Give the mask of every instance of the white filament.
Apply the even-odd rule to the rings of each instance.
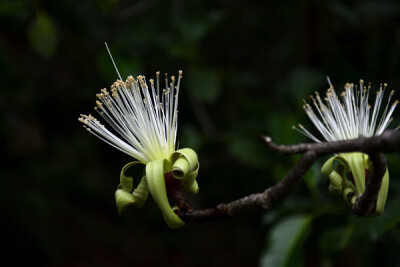
[[[385,108],[380,116],[381,105],[387,84],[380,85],[380,89],[377,92],[375,101],[371,115],[371,107],[368,103],[369,93],[371,86],[365,88],[363,80],[360,80],[360,86],[359,90],[352,84],[347,83],[345,86],[345,91],[341,94],[342,98],[341,102],[330,82],[329,78],[327,78],[330,85],[326,94],[325,103],[316,92],[316,97],[311,97],[313,106],[306,103],[303,107],[306,113],[312,122],[322,135],[328,141],[333,141],[351,139],[357,138],[361,136],[369,137],[382,134],[392,120],[391,116],[398,103],[397,100],[390,104],[394,91],[391,91]],[[298,127],[293,128],[316,142],[321,141],[299,124]],[[379,124],[377,118],[380,117]]]
[[[176,87],[175,84],[175,77],[172,75],[170,84],[166,76],[165,83],[165,89],[162,90],[160,96],[159,79],[159,72],[156,73],[157,79],[155,87],[154,81],[150,79],[150,89],[144,76],[138,76],[136,81],[131,75],[125,82],[118,80],[111,86],[111,93],[104,89],[97,96],[99,100],[95,109],[115,131],[121,137],[118,137],[110,131],[96,119],[91,115],[82,115],[79,119],[90,132],[109,144],[144,163],[159,159],[168,158],[175,149],[177,129],[177,110],[180,81],[182,77],[182,72],[180,70]]]

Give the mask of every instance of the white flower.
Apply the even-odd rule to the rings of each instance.
[[[363,80],[360,80],[359,89],[356,85],[347,83],[344,88],[346,90],[341,94],[342,100],[341,102],[328,78],[329,87],[326,94],[325,103],[316,91],[316,98],[311,96],[311,105],[305,102],[304,109],[309,118],[325,139],[326,141],[331,142],[341,140],[355,139],[361,136],[370,137],[382,134],[392,120],[391,117],[398,103],[397,99],[391,105],[391,101],[394,91],[390,92],[387,103],[382,113],[381,106],[384,94],[387,84],[380,85],[379,91],[377,91],[374,105],[371,112],[371,107],[368,102],[371,87],[370,84],[366,87]],[[357,152],[350,153],[341,153],[334,156],[326,161],[321,170],[323,174],[329,177],[330,182],[329,189],[331,193],[338,194],[343,194],[343,197],[350,206],[354,205],[356,200],[365,190],[365,186],[368,180],[370,171],[373,167],[368,155]],[[376,209],[369,215],[381,215],[383,212],[388,192],[389,180],[388,170],[386,170],[378,196],[376,203]],[[316,142],[322,142],[299,123],[298,128],[293,125],[293,128]],[[334,171],[334,162],[337,161],[336,169]]]
[[[166,77],[165,82],[165,89],[160,90],[159,72],[156,73],[156,86],[153,79],[150,80],[150,89],[144,76],[138,76],[136,81],[131,75],[125,82],[118,80],[111,86],[111,93],[106,89],[102,89],[100,94],[97,94],[98,100],[95,109],[112,127],[119,134],[120,138],[114,134],[91,115],[83,115],[78,119],[87,126],[86,127],[90,132],[109,144],[142,162],[145,164],[158,159],[167,159],[175,150],[176,144],[177,122],[177,110],[180,81],[182,77],[182,71],[179,71],[178,81],[175,85],[175,76],[171,76],[171,84]]]
[[[130,75],[124,83],[121,78],[112,85],[110,93],[107,89],[102,89],[100,94],[98,94],[95,109],[113,129],[117,135],[108,129],[91,115],[81,115],[79,119],[87,130],[107,143],[138,160],[126,164],[122,169],[120,176],[120,183],[115,195],[118,212],[120,213],[130,205],[134,205],[138,208],[142,207],[150,193],[159,207],[167,224],[172,228],[182,227],[185,223],[180,219],[168,201],[166,181],[172,184],[173,190],[180,190],[181,186],[187,191],[196,194],[199,190],[196,179],[199,167],[197,154],[191,149],[187,148],[176,150],[177,121],[178,117],[178,98],[182,71],[179,71],[178,80],[173,75],[169,83],[166,73],[164,90],[160,88],[160,72],[156,72],[156,81],[150,79],[148,84],[145,77],[141,75],[135,79]],[[144,165],[144,174],[137,188],[133,188],[133,178],[125,175],[126,170],[130,167]],[[180,180],[171,182],[171,178],[165,179],[165,175]]]
[[[326,105],[316,91],[316,98],[311,96],[312,104],[317,112],[316,114],[313,108],[310,104],[306,103],[303,107],[306,113],[312,122],[322,135],[328,141],[334,141],[359,138],[357,137],[362,136],[369,137],[382,134],[392,120],[391,116],[398,103],[397,99],[391,106],[390,104],[394,91],[391,91],[385,108],[378,121],[378,119],[384,94],[387,84],[380,85],[380,88],[376,95],[375,103],[371,113],[371,107],[368,102],[371,85],[364,86],[364,81],[360,80],[359,89],[356,85],[347,83],[344,88],[346,90],[341,94],[342,98],[342,103],[337,96],[333,87],[328,79],[330,86],[327,91],[325,101]],[[321,141],[313,135],[299,123],[298,128],[294,128],[317,143]]]

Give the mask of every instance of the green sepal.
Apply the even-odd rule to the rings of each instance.
[[[181,220],[173,210],[170,205],[167,196],[165,181],[164,177],[164,173],[171,171],[171,165],[167,160],[161,159],[155,161],[149,162],[146,166],[146,178],[149,190],[153,198],[160,209],[164,218],[164,219],[170,228],[177,228],[185,226],[185,222]]]
[[[147,182],[145,175],[141,180],[139,184],[132,194],[134,198],[135,202],[135,206],[138,208],[141,208],[145,203],[147,199],[149,192],[149,190]]]
[[[170,160],[172,163],[172,174],[176,179],[180,179],[183,186],[186,191],[194,194],[198,194],[199,188],[196,180],[195,180],[198,174],[199,166],[198,158],[196,153],[193,149],[185,148],[176,151],[170,156]]]
[[[125,211],[128,206],[135,204],[135,200],[131,193],[128,192],[123,189],[117,189],[115,193],[116,204],[118,213],[120,215]]]

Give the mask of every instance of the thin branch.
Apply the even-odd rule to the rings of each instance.
[[[272,150],[286,155],[293,154],[302,154],[309,150],[312,150],[316,152],[318,156],[321,156],[334,153],[355,152],[363,152],[368,154],[371,152],[376,152],[391,153],[400,150],[400,131],[387,130],[381,135],[368,138],[362,136],[356,139],[332,142],[310,143],[302,143],[294,145],[278,145],[272,142],[271,138],[266,136],[261,136],[262,139],[267,147]]]
[[[376,200],[382,183],[382,179],[387,169],[387,165],[385,156],[381,153],[374,153],[368,155],[373,164],[373,167],[371,175],[366,186],[365,191],[361,196],[357,197],[356,201],[352,208],[353,213],[359,216],[365,216],[376,209]]]
[[[304,176],[319,156],[320,157],[329,154],[349,152],[362,152],[368,154],[373,166],[371,176],[362,195],[358,197],[352,209],[353,213],[359,216],[365,216],[375,210],[376,201],[387,166],[386,160],[383,153],[392,153],[400,150],[400,131],[386,131],[382,135],[369,138],[363,137],[351,140],[333,142],[313,143],[304,143],[290,146],[278,145],[272,142],[270,137],[263,136],[261,137],[267,147],[272,150],[286,155],[293,154],[303,154],[303,156],[284,178],[275,185],[265,190],[264,192],[250,195],[226,204],[220,204],[213,208],[198,210],[180,212],[179,215],[183,220],[189,223],[209,221],[239,214],[247,210],[258,208],[262,208],[268,210],[274,205],[276,201],[280,200],[291,187]]]

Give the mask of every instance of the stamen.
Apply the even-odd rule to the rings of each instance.
[[[342,101],[339,100],[328,77],[326,78],[330,86],[327,90],[325,99],[326,106],[322,101],[317,91],[315,93],[315,99],[311,96],[308,98],[314,103],[312,107],[303,100],[304,104],[303,108],[312,122],[321,133],[327,141],[331,141],[358,138],[361,134],[368,137],[375,135],[379,135],[385,130],[392,120],[391,116],[398,102],[390,103],[394,91],[391,91],[385,108],[381,115],[380,109],[387,83],[381,84],[376,96],[375,102],[373,106],[371,119],[370,114],[371,107],[368,103],[369,93],[372,84],[368,82],[368,86],[364,86],[364,80],[361,79],[359,84],[360,90],[357,89],[358,87],[352,83],[346,83],[344,87],[345,91],[340,94]],[[303,127],[299,124],[299,128],[295,127],[293,128],[315,141],[318,140]],[[380,118],[378,126],[376,126],[379,117]],[[314,113],[313,108],[317,110],[317,113]]]

